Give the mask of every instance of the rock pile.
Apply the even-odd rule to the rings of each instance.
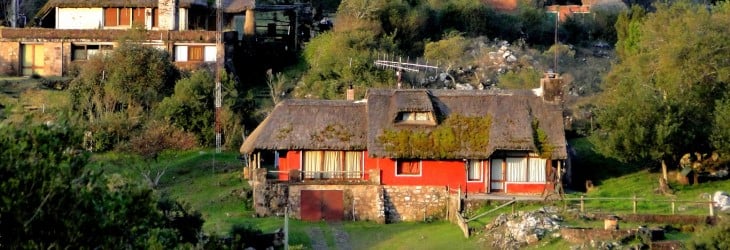
[[[558,237],[558,235],[550,235],[559,229],[562,218],[553,212],[552,209],[541,209],[541,210],[526,212],[519,212],[511,215],[505,214],[501,214],[491,223],[485,227],[485,235],[492,248],[499,249],[519,249],[527,245],[535,243],[547,236]]]

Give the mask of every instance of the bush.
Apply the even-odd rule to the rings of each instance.
[[[692,239],[687,242],[688,249],[706,249],[711,250],[730,249],[730,221],[724,220],[717,225],[712,227],[709,227],[702,231],[696,233]]]

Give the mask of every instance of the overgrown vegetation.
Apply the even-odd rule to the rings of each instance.
[[[730,24],[730,3],[719,2],[709,7],[684,1],[670,3],[656,3],[656,12],[646,15],[642,10],[634,8],[630,15],[621,15],[616,24],[618,34],[617,53],[620,57],[618,63],[614,65],[604,82],[605,90],[596,110],[599,128],[594,135],[594,141],[602,153],[626,162],[636,162],[658,166],[660,162],[673,167],[684,153],[709,153],[716,150],[727,151],[725,144],[727,134],[723,128],[727,126],[720,117],[729,117],[724,106],[728,99],[726,94],[730,80],[730,64],[725,55],[730,54],[730,33],[727,28]],[[720,152],[727,156],[730,152]]]
[[[491,116],[471,117],[454,114],[448,117],[439,125],[430,131],[415,128],[401,129],[390,129],[386,130],[377,138],[380,143],[384,145],[384,149],[395,158],[430,159],[454,159],[454,154],[477,154],[484,151],[489,144],[489,136],[492,120]]]

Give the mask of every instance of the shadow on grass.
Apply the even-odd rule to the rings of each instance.
[[[624,163],[617,160],[603,155],[597,151],[594,145],[587,137],[570,139],[568,142],[572,149],[571,160],[573,176],[570,188],[577,191],[586,191],[586,181],[589,180],[596,186],[600,185],[604,180],[625,175],[639,171],[642,168]]]

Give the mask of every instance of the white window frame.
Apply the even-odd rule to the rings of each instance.
[[[472,182],[476,183],[479,182],[483,182],[484,178],[484,161],[475,159],[470,159],[465,162],[466,166],[466,176],[467,182]],[[471,179],[470,176],[470,172],[472,164],[471,163],[476,160],[479,164],[478,165],[479,170],[478,179]]]
[[[418,166],[419,170],[417,175],[415,174],[399,174],[398,171],[398,163],[403,161],[401,160],[396,159],[395,163],[394,164],[394,170],[395,176],[400,177],[421,177],[423,174],[423,162],[422,160],[418,160]]]

